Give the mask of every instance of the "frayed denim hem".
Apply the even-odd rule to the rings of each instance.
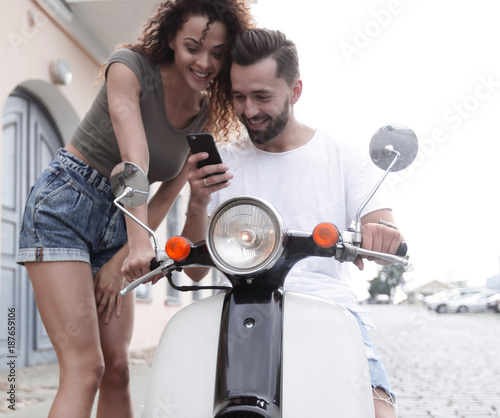
[[[397,401],[395,395],[389,390],[380,385],[378,386],[372,386],[372,388],[373,396],[374,400],[379,400],[385,402],[388,406],[392,407],[396,418],[398,417],[398,410]],[[388,398],[384,398],[380,396],[376,389],[381,389],[390,397]]]

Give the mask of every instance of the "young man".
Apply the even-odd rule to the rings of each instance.
[[[259,197],[273,204],[281,214],[287,226],[297,230],[311,231],[319,222],[330,221],[344,231],[380,176],[368,158],[363,158],[347,144],[335,140],[326,133],[302,124],[294,115],[293,106],[300,98],[302,91],[296,46],[280,32],[254,28],[238,35],[231,52],[232,63],[231,78],[234,107],[250,138],[239,140],[220,149],[224,164],[207,166],[198,170],[197,162],[208,157],[206,153],[195,154],[189,158],[191,195],[183,234],[194,242],[204,239],[209,215],[219,203],[238,195],[250,195]],[[365,328],[372,326],[370,314],[357,306],[357,298],[351,290],[346,266],[333,259],[310,258],[298,263],[288,275],[285,289],[314,294],[334,300],[349,309],[357,320],[363,333],[370,369],[377,417],[395,417],[395,405],[386,374]],[[395,254],[402,239],[398,230],[379,224],[380,219],[394,224],[391,212],[376,195],[366,207],[362,216],[363,249]],[[208,270],[199,268],[185,271],[194,280],[200,280]],[[356,259],[356,265],[362,270],[364,260]],[[218,172],[226,172],[210,177],[205,176]]]

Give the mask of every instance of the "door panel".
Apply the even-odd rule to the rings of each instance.
[[[30,138],[29,138],[31,149],[36,150],[28,165],[31,178],[29,180],[30,187],[45,167],[49,164],[61,143],[55,141],[58,137],[53,127],[50,122],[44,114],[38,107],[31,103],[30,110]],[[35,308],[35,315],[29,315],[36,318],[33,324],[33,331],[30,335],[33,339],[28,355],[28,362],[31,364],[50,361],[55,359],[51,343],[44,326],[38,313]],[[31,290],[33,303],[29,306],[37,307]]]
[[[21,269],[15,262],[15,254],[17,246],[20,206],[21,187],[24,177],[20,169],[22,144],[27,142],[26,120],[28,113],[28,102],[14,98],[9,98],[4,108],[3,121],[2,185],[2,230],[1,278],[0,290],[2,313],[2,317],[7,317],[7,309],[15,309],[16,324],[14,337],[16,362],[19,367],[27,363],[26,339],[27,335],[23,322],[26,318],[27,307],[26,298],[22,304],[23,293],[20,289],[26,285],[27,280],[23,275]],[[8,339],[6,323],[0,326],[0,356],[4,357],[10,354],[8,350]],[[6,362],[2,361],[1,366],[5,366]]]
[[[6,317],[8,308],[14,308],[16,317],[16,363],[18,367],[55,360],[55,355],[37,311],[32,288],[25,268],[16,264],[15,259],[18,243],[18,235],[25,202],[28,193],[37,176],[50,161],[53,155],[61,145],[59,135],[40,104],[33,98],[23,92],[14,92],[6,102],[3,112],[2,193],[1,197],[2,209],[2,241],[0,297],[3,317]],[[0,325],[0,358],[7,356],[7,334],[6,321]],[[2,361],[1,367],[5,367],[6,362]]]

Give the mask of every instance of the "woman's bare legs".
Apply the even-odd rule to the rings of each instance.
[[[133,418],[133,410],[129,387],[129,347],[132,335],[134,322],[134,310],[135,298],[133,292],[123,297],[123,303],[120,317],[113,316],[108,324],[104,324],[103,318],[99,321],[100,329],[101,343],[105,364],[105,371],[99,391],[99,399],[97,413],[97,417],[102,418]]]
[[[49,418],[90,418],[92,406],[104,372],[104,361],[101,347],[93,281],[90,266],[83,262],[31,262],[26,265],[33,287],[39,311],[58,358],[60,370],[59,387],[49,414]]]

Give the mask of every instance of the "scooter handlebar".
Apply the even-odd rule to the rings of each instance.
[[[408,247],[405,241],[402,241],[399,246],[395,255],[401,257],[402,257],[406,256],[408,248]]]
[[[119,295],[123,297],[124,296],[131,291],[149,279],[155,276],[155,275],[162,274],[163,270],[157,261],[158,267],[152,270],[148,273],[140,278],[137,279],[130,283],[123,289],[119,292]]]
[[[361,256],[372,257],[373,257],[393,263],[401,264],[405,267],[408,263],[408,260],[404,258],[401,256],[384,253],[381,253],[363,249],[361,248],[357,248],[356,251],[357,255]]]
[[[358,256],[375,258],[393,263],[401,264],[405,266],[409,263],[405,257],[408,249],[406,242],[401,242],[395,254],[382,253],[364,249],[357,245],[353,244],[352,239],[352,232],[347,232],[342,234],[344,239],[339,243],[335,254],[335,258],[340,261],[344,261],[353,262]]]
[[[155,258],[157,257],[153,257],[151,260],[150,265],[150,269],[151,271],[156,269],[156,268],[160,267],[160,262]]]

